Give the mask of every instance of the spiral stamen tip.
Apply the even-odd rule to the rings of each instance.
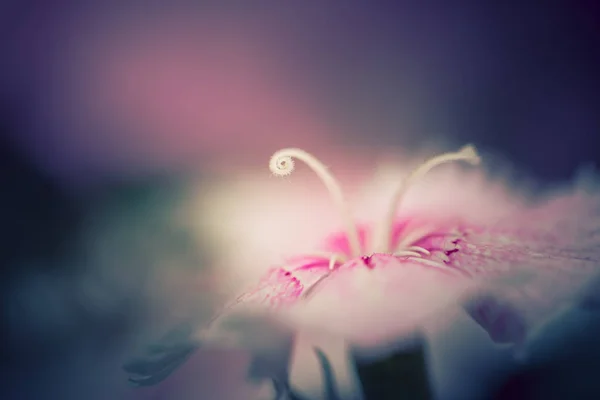
[[[459,153],[463,156],[465,161],[468,162],[473,165],[478,165],[481,161],[481,159],[476,149],[473,145],[466,145],[460,149]]]
[[[277,151],[271,158],[269,164],[269,168],[272,173],[277,176],[281,177],[290,175],[293,171],[295,167],[293,158],[290,156],[284,155]]]

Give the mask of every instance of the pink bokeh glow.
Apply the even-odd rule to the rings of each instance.
[[[309,147],[330,147],[332,137],[338,134],[325,113],[318,82],[304,66],[295,64],[294,49],[276,33],[279,21],[267,12],[248,13],[224,8],[174,8],[168,12],[111,12],[91,8],[69,13],[38,10],[20,29],[18,59],[27,68],[20,71],[35,74],[33,121],[29,134],[18,138],[35,152],[41,162],[63,175],[86,176],[86,172],[94,172],[98,175],[134,175],[150,171],[190,172],[232,169],[249,164],[256,165],[274,148],[290,145]]]

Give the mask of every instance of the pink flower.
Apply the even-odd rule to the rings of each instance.
[[[317,159],[300,149],[283,149],[272,156],[269,169],[277,176],[288,176],[294,169],[294,158],[303,161],[317,173],[331,194],[346,230],[329,236],[314,253],[291,255],[285,264],[270,269],[258,282],[240,295],[218,315],[208,329],[196,335],[198,342],[221,346],[226,343],[248,349],[254,356],[252,362],[268,366],[259,375],[285,382],[293,331],[319,331],[345,338],[351,345],[370,349],[385,348],[401,339],[411,339],[425,327],[439,323],[452,306],[461,305],[495,342],[524,345],[528,337],[562,307],[571,304],[592,306],[598,302],[593,293],[599,278],[600,240],[600,197],[587,185],[578,184],[572,189],[536,198],[509,190],[507,184],[491,181],[487,176],[457,169],[442,169],[442,174],[428,171],[441,164],[463,160],[476,166],[481,161],[473,147],[467,146],[456,152],[437,156],[418,166],[391,195],[390,206],[379,204],[366,209],[373,214],[385,210],[379,223],[356,223],[337,181]],[[260,317],[255,320],[255,310],[270,313],[287,328],[282,330]],[[272,331],[266,345],[263,334]],[[293,235],[293,226],[283,235]],[[395,177],[382,186],[389,188]]]
[[[317,173],[331,194],[344,223],[345,231],[331,236],[316,253],[291,258],[286,265],[273,268],[252,288],[239,297],[235,302],[265,306],[298,326],[324,329],[347,338],[357,344],[374,345],[418,332],[427,321],[438,319],[450,305],[460,303],[495,342],[522,344],[530,333],[550,318],[559,307],[578,301],[587,285],[599,273],[600,246],[598,241],[600,200],[595,194],[586,192],[579,187],[569,193],[558,194],[527,202],[525,197],[500,191],[496,185],[480,186],[489,193],[475,192],[457,201],[452,197],[461,197],[460,174],[455,187],[435,185],[422,193],[436,198],[433,202],[425,198],[421,207],[418,201],[407,205],[406,210],[398,206],[407,196],[408,191],[432,168],[444,163],[462,160],[474,165],[481,162],[473,147],[467,146],[456,152],[434,157],[415,169],[392,197],[391,206],[380,225],[357,225],[335,179],[317,159],[300,149],[284,149],[274,154],[270,162],[270,171],[279,176],[287,176],[294,170],[294,158],[303,161]]]

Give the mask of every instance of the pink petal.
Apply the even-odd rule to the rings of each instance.
[[[483,297],[473,299],[464,306],[466,310],[473,318],[478,323],[488,332],[492,340],[498,343],[518,343],[523,341],[525,337],[527,328],[525,323],[518,311],[512,308],[510,304],[506,303],[501,303],[497,298],[489,296],[481,296]]]
[[[572,195],[556,198],[545,205],[531,210],[524,210],[513,218],[506,220],[494,227],[482,229],[468,236],[462,244],[462,250],[456,254],[456,258],[466,269],[484,278],[482,291],[467,301],[466,309],[473,317],[490,335],[496,342],[520,342],[525,336],[550,319],[562,308],[574,302],[584,305],[595,304],[594,287],[589,282],[598,278],[600,270],[600,251],[598,234],[600,203],[598,198]]]
[[[429,250],[432,254],[423,258],[436,260],[441,267],[433,267],[410,259],[377,254],[365,259],[352,259],[330,273],[327,268],[327,260],[307,256],[298,258],[286,269],[276,269],[267,274],[261,283],[246,294],[244,300],[275,307],[299,326],[320,327],[359,343],[376,343],[401,336],[409,337],[431,318],[438,318],[451,304],[462,303],[475,320],[498,342],[520,342],[564,305],[573,301],[592,302],[595,291],[589,282],[600,275],[600,196],[577,190],[555,195],[528,204],[523,196],[515,196],[503,185],[488,185],[484,180],[472,180],[467,182],[457,199],[450,195],[460,182],[428,187],[428,197],[419,202],[413,200],[397,221],[390,241],[397,244],[415,229],[432,226],[431,233],[411,243]],[[329,237],[322,249],[348,255],[348,242],[344,233]],[[373,226],[359,226],[359,235],[364,249],[369,249]],[[327,276],[307,301],[301,295],[323,276]]]
[[[448,271],[444,271],[387,255],[374,255],[368,260],[369,266],[361,259],[349,262],[333,272],[329,278],[323,281],[308,300],[299,302],[285,311],[287,316],[302,326],[315,328],[324,327],[331,333],[345,337],[358,344],[373,344],[382,340],[391,340],[403,335],[410,335],[423,324],[425,320],[459,299],[471,283],[466,277]]]

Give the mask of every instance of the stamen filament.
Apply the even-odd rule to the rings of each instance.
[[[317,251],[315,252],[307,253],[297,257],[287,259],[286,262],[294,264],[304,262],[308,260],[313,261],[320,261],[318,260],[330,261],[333,256],[335,255],[338,262],[345,263],[346,259],[345,255],[339,253],[335,253],[324,251]]]
[[[329,261],[328,268],[331,272],[334,269],[337,263],[342,262],[343,257],[338,256],[340,255],[334,254],[333,254],[330,259]]]
[[[417,242],[422,239],[431,234],[431,233],[435,228],[435,226],[430,224],[411,231],[404,237],[401,240],[397,245],[395,250],[397,251],[402,249],[408,246],[413,243]]]
[[[432,256],[444,262],[449,262],[450,260],[450,258],[442,251],[435,251]]]
[[[413,251],[422,253],[425,255],[429,255],[431,254],[430,251],[422,247],[418,246],[411,246],[406,250]]]
[[[295,148],[285,148],[274,153],[270,160],[269,167],[272,173],[277,176],[286,176],[292,173],[294,169],[294,163],[293,158],[297,158],[309,166],[317,175],[325,185],[333,200],[339,212],[346,229],[351,253],[354,258],[360,256],[361,248],[357,229],[352,216],[350,209],[344,199],[342,191],[337,181],[322,163],[311,154],[303,150]]]
[[[306,299],[312,295],[317,287],[321,283],[331,275],[336,268],[337,263],[343,263],[345,258],[343,255],[336,254],[332,254],[329,263],[328,271],[309,287],[307,289],[302,295],[302,299]]]
[[[383,220],[380,228],[376,237],[378,240],[375,244],[375,252],[387,253],[391,244],[390,240],[394,221],[397,211],[411,184],[435,167],[442,164],[455,161],[465,161],[475,166],[481,161],[473,146],[469,145],[462,148],[457,152],[441,154],[428,160],[413,170],[393,196],[391,204],[387,214]]]
[[[416,252],[412,251],[404,250],[402,251],[401,251],[394,253],[394,256],[399,257],[414,257],[418,258],[422,257],[421,253]]]
[[[315,290],[319,285],[322,282],[330,276],[331,272],[330,270],[329,272],[320,277],[317,281],[310,286],[307,290],[303,292],[301,296],[304,300],[308,298],[313,294]]]

